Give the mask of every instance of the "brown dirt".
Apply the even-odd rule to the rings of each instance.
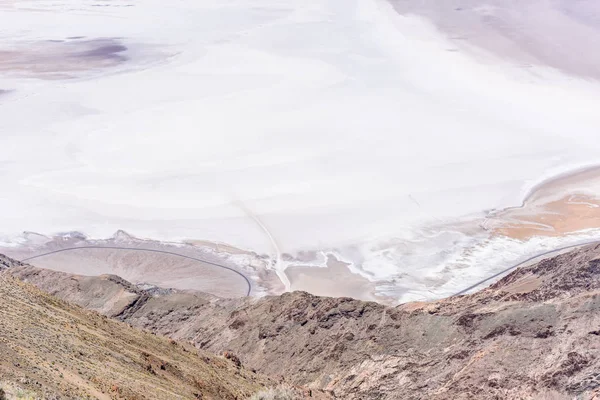
[[[526,199],[521,207],[510,208],[496,213],[486,221],[486,225],[494,235],[502,235],[521,240],[525,240],[535,236],[546,236],[553,237],[562,236],[587,229],[600,228],[600,199],[589,190],[600,185],[600,168],[590,168],[566,175],[557,178],[543,183],[534,189]]]
[[[290,281],[292,291],[306,291],[316,295],[339,297],[351,297],[367,301],[392,302],[394,299],[373,295],[376,291],[376,285],[359,275],[354,273],[348,268],[348,264],[337,260],[334,256],[329,256],[326,268],[311,266],[291,266],[285,269],[285,273],[288,277]]]
[[[557,237],[587,229],[600,228],[600,200],[584,195],[569,195],[559,200],[535,205],[528,204],[521,209],[512,209],[499,214],[494,218],[497,224],[494,233],[518,239],[525,240],[535,236],[544,236]]]
[[[132,328],[125,324],[111,320],[99,314],[73,306],[9,275],[3,274],[0,279],[0,384],[7,393],[29,393],[31,398],[82,399],[87,398],[112,399],[240,399],[274,383],[223,358],[212,356],[185,343],[180,343]]]

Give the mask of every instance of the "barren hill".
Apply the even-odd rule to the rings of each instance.
[[[190,340],[200,348],[217,354],[227,349],[238,355],[243,364],[262,373],[298,384],[326,390],[341,399],[510,399],[595,399],[600,390],[600,246],[588,246],[515,271],[487,289],[472,295],[455,297],[431,303],[411,303],[393,307],[345,298],[326,298],[298,292],[259,299],[217,299],[200,293],[169,291],[148,292],[111,277],[88,278],[50,275],[54,273],[25,266],[9,268],[11,274],[47,289],[56,288],[55,292],[81,304],[89,303],[89,288],[81,291],[80,282],[93,279],[93,287],[131,299],[128,303],[104,312],[138,326],[178,339]]]
[[[213,356],[188,344],[183,344],[139,330],[96,313],[71,305],[9,275],[0,274],[0,387],[9,398],[78,399],[244,399],[272,382],[223,358]],[[0,263],[13,266],[18,264],[2,259]]]

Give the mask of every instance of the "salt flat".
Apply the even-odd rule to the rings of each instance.
[[[597,80],[598,8],[593,2],[534,1],[527,5],[468,2],[459,7],[453,3],[361,0],[174,1],[168,5],[154,0],[83,3],[70,0],[56,2],[3,0],[0,4],[0,216],[0,231],[9,243],[24,230],[49,233],[79,230],[94,238],[106,238],[121,228],[138,237],[177,241],[187,239],[221,242],[270,256],[284,282],[286,265],[296,265],[299,251],[316,255],[304,265],[325,265],[328,253],[350,264],[350,270],[377,284],[377,291],[403,301],[445,296],[531,253],[550,246],[600,237],[595,225],[575,234],[569,230],[551,238],[490,233],[485,222],[491,211],[518,206],[537,185],[556,176],[598,164],[600,85]],[[564,197],[587,189],[585,183],[565,190]],[[548,46],[547,32],[560,37],[560,46]],[[597,196],[594,186],[589,186],[586,195]]]

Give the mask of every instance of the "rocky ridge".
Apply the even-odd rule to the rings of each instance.
[[[241,364],[260,372],[292,383],[326,391],[339,399],[573,399],[594,399],[600,394],[600,296],[600,245],[581,248],[515,271],[483,291],[429,303],[411,303],[393,307],[345,298],[326,298],[298,292],[271,297],[227,300],[192,292],[174,292],[152,295],[117,280],[104,280],[137,298],[118,313],[113,310],[109,314],[130,324],[178,339],[190,341],[199,348],[215,353],[230,352],[239,357]],[[47,272],[18,266],[7,272],[45,288]],[[58,293],[78,293],[71,300],[81,304],[90,300],[87,291],[78,291],[72,280],[64,278],[57,279],[71,288],[61,288]]]
[[[2,254],[0,254],[0,271],[2,271],[12,267],[20,266],[24,266],[26,264],[24,264],[19,261],[9,258]]]
[[[102,400],[117,399],[192,399],[233,400],[246,398],[260,390],[277,383],[223,357],[217,357],[205,351],[199,351],[191,345],[139,330],[125,324],[65,302],[7,274],[0,274],[0,396],[9,399],[98,399]],[[20,265],[3,259],[2,264]]]

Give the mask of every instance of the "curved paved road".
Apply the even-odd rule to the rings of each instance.
[[[565,250],[569,249],[583,246],[591,244],[599,243],[598,239],[593,241],[585,242],[573,245],[567,246],[549,251],[540,253],[503,270],[470,286],[453,295],[456,296],[464,294],[484,283],[498,277],[527,263],[538,258]]]
[[[159,253],[171,255],[199,262],[228,270],[238,275],[244,279],[248,287],[246,296],[250,296],[252,288],[250,280],[242,273],[230,267],[201,259],[172,252],[162,250],[139,248],[112,246],[83,246],[79,247],[65,248],[25,258],[21,260],[23,262],[58,253],[82,249],[110,249]],[[462,295],[479,286],[519,267],[537,258],[556,253],[565,250],[600,242],[597,240],[572,245],[563,247],[540,253],[518,263],[488,277],[454,294],[453,296]]]
[[[161,250],[129,247],[111,246],[82,246],[78,247],[74,247],[61,249],[37,255],[25,258],[21,260],[23,262],[58,253],[82,249],[105,249],[122,250],[135,251],[159,253],[171,255],[195,261],[221,268],[228,270],[238,275],[244,279],[248,287],[246,296],[250,296],[252,288],[250,280],[242,273],[230,267],[198,258],[188,256],[173,252]]]

